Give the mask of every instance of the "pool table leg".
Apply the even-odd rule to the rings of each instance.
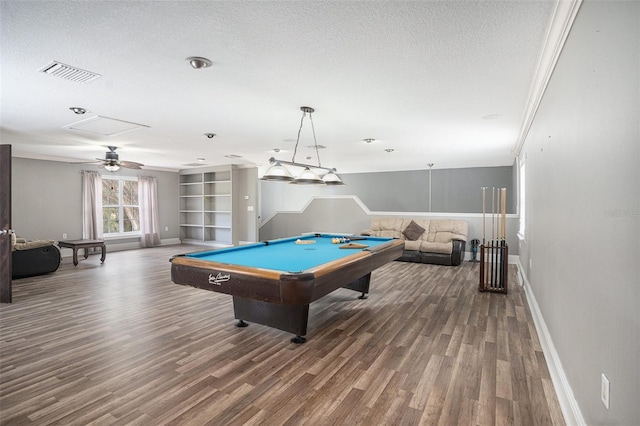
[[[247,327],[249,324],[244,321],[245,320],[240,319],[236,325],[236,327],[241,328]]]
[[[301,336],[297,336],[293,338],[292,337],[290,341],[293,343],[297,344],[301,344],[306,342],[306,338]]]
[[[356,291],[361,292],[361,295],[357,298],[362,299],[368,299],[367,293],[369,292],[371,273],[368,274],[342,287],[345,288]]]
[[[304,343],[307,329],[309,305],[281,305],[269,303],[253,299],[244,298],[237,296],[233,296],[234,315],[239,321],[237,327],[243,327],[246,321],[264,325],[292,333],[297,336],[291,340],[295,343]]]

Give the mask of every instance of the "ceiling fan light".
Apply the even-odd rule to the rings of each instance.
[[[114,172],[119,170],[120,168],[121,167],[117,164],[108,164],[104,166],[105,170],[109,171],[110,172]]]
[[[327,185],[335,186],[344,185],[345,185],[338,175],[337,175],[332,171],[330,171],[322,177],[323,182]]]
[[[311,185],[324,185],[325,183],[319,176],[308,167],[304,167],[306,168],[292,181],[290,183],[294,184]]]
[[[280,162],[276,162],[265,174],[260,180],[265,181],[273,181],[290,182],[294,180],[294,178],[286,167],[282,166]]]

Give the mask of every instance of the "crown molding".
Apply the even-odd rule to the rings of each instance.
[[[515,156],[519,156],[542,99],[572,26],[583,0],[558,0],[554,12],[552,21],[548,31],[545,44],[542,52],[534,79],[531,87],[520,133],[512,152]]]

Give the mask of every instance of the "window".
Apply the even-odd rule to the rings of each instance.
[[[139,221],[138,186],[137,178],[125,177],[103,177],[102,182],[103,226],[103,231],[104,235],[117,235],[138,234],[140,230]]]
[[[526,197],[525,194],[525,177],[526,175],[525,170],[526,160],[522,159],[519,166],[519,192],[518,196],[519,200],[519,228],[518,235],[521,239],[525,239],[525,211],[526,213],[525,202]]]

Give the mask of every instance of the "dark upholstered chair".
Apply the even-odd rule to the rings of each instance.
[[[61,257],[61,252],[55,241],[51,240],[44,240],[28,241],[14,236],[12,239],[12,277],[13,279],[45,274],[56,271],[60,265]]]

